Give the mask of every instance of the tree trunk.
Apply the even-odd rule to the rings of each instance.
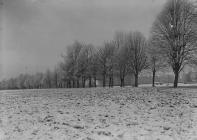
[[[123,77],[119,80],[121,80],[121,87],[122,87],[126,86],[124,84],[124,77]]]
[[[55,88],[58,88],[58,79],[56,74],[55,81]]]
[[[138,87],[138,74],[135,74],[135,87]]]
[[[174,74],[175,75],[174,82],[174,88],[177,88],[178,86],[179,73],[180,72],[175,71]]]
[[[71,82],[72,81],[68,80],[68,88],[71,88]]]
[[[92,87],[91,76],[89,78],[89,87]]]
[[[112,80],[110,75],[109,80],[109,87],[113,86],[112,85]]]
[[[85,79],[83,75],[82,80],[82,87],[85,88]]]
[[[110,87],[113,87],[113,83],[114,85],[113,80],[113,70],[112,73],[110,77],[111,81],[110,83],[111,83]]]
[[[106,78],[105,74],[103,74],[103,87],[105,87],[105,84]]]
[[[73,80],[73,83],[72,88],[75,88],[75,80]]]
[[[155,69],[151,72],[153,72],[152,83],[152,87],[155,87],[155,78],[156,70]]]
[[[110,76],[109,79],[109,87],[113,87],[113,76]]]
[[[96,82],[97,80],[95,75],[94,77],[94,87],[97,87]]]
[[[111,78],[112,82],[111,80],[111,85],[113,88],[114,85],[113,74]]]
[[[71,88],[71,81],[69,79],[67,82],[67,88]]]
[[[122,77],[121,79],[120,77],[120,87],[123,87]]]
[[[77,79],[77,88],[79,88],[79,79]]]

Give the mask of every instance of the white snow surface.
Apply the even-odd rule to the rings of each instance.
[[[168,88],[136,88],[128,87],[122,88],[117,87],[113,88],[100,88],[78,89],[53,89],[31,90],[20,90],[0,91],[0,140],[197,140],[197,89],[181,88],[176,89]]]

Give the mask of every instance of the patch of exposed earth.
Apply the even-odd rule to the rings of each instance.
[[[0,91],[0,140],[66,140],[150,140],[197,140],[197,89],[188,89],[142,88],[134,88],[130,87],[122,88],[116,87],[111,89],[107,88],[77,89],[24,90],[8,91]]]

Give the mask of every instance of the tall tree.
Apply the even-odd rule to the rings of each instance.
[[[106,78],[108,70],[108,63],[109,65],[108,61],[110,52],[110,48],[105,42],[105,45],[101,48],[98,50],[98,60],[99,68],[101,72],[103,83],[103,87],[107,86],[106,85]]]
[[[79,65],[78,61],[79,55],[81,51],[84,46],[83,43],[77,41],[76,40],[72,46],[72,48],[71,51],[72,49],[70,56],[72,66],[73,65],[72,69],[73,67],[72,71],[73,69],[73,88],[75,88],[76,84],[78,88],[79,86],[79,76],[80,78],[79,71]]]
[[[129,63],[131,71],[134,75],[135,79],[135,87],[138,87],[138,80],[139,74],[140,74],[142,70],[146,69],[148,66],[148,61],[147,56],[145,50],[146,45],[147,45],[145,37],[139,32],[133,32],[128,34],[127,42],[129,54]]]
[[[77,41],[75,41],[72,45],[67,47],[66,54],[61,56],[64,58],[64,62],[60,65],[63,65],[61,66],[64,71],[65,71],[65,75],[64,78],[67,82],[67,87],[71,87],[75,88],[76,87],[76,83],[77,81],[77,86],[78,88],[79,78],[79,65],[78,61],[79,55],[84,45],[81,43]]]
[[[85,44],[79,55],[79,60],[78,58],[79,66],[79,74],[82,78],[82,84],[84,88],[85,84],[86,79],[88,79],[89,83],[89,87],[92,87],[92,69],[93,61],[94,49],[93,45],[89,44]]]
[[[109,83],[108,85],[109,87],[113,87],[114,81],[113,77],[114,77],[115,62],[116,50],[115,42],[113,41],[107,41],[109,42],[105,42],[105,48],[106,48],[105,50],[107,54],[107,64],[106,62],[107,66],[107,75],[109,78]]]
[[[178,82],[179,74],[186,64],[190,63],[192,59],[196,56],[195,55],[197,48],[196,42],[197,36],[197,15],[194,4],[191,1],[187,0],[168,0],[168,1],[154,23],[152,31],[154,42],[160,51],[160,53],[162,56],[167,58],[167,61],[170,65],[171,66],[175,76],[174,81],[174,85],[175,89],[178,85]]]
[[[95,88],[97,85],[97,77],[99,72],[99,68],[98,55],[97,50],[94,50],[92,58],[92,60],[91,69],[90,67],[94,81],[93,85],[94,85]]]
[[[128,61],[129,63],[129,56],[128,49],[126,45],[126,34],[122,32],[116,32],[114,39],[114,42],[116,47],[115,60],[116,58],[115,63],[115,68],[117,73],[118,73],[120,80],[120,86],[123,87],[125,86],[125,77],[128,73],[129,69]]]

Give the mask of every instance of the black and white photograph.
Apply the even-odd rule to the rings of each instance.
[[[0,140],[197,140],[197,0],[0,0]]]

